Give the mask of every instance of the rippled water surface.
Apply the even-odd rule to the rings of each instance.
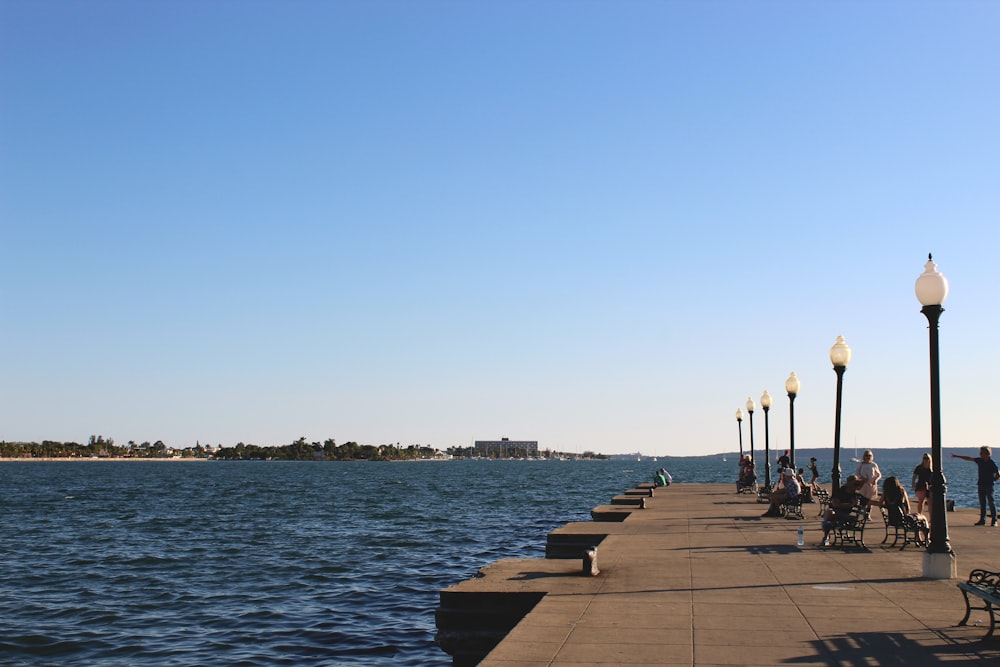
[[[77,461],[0,463],[2,591],[0,598],[0,664],[21,666],[122,665],[449,665],[451,659],[433,644],[439,590],[473,575],[481,566],[506,557],[543,557],[546,533],[570,521],[589,520],[590,509],[644,480],[664,461],[677,481],[730,482],[735,461],[701,457],[653,462],[579,462],[471,461],[402,463]],[[953,468],[963,490],[976,468]],[[917,462],[905,458],[895,465],[907,474]],[[903,474],[884,459],[883,474]]]
[[[618,465],[601,462],[439,462],[389,463],[80,461],[0,463],[0,500],[3,510],[3,595],[0,599],[0,662],[6,665],[217,665],[450,664],[449,657],[432,644],[438,590],[473,575],[479,567],[502,557],[542,557],[547,532],[569,521],[589,519],[589,508],[604,502],[635,480]]]

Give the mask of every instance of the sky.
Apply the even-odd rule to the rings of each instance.
[[[325,441],[452,447],[507,437],[558,451],[695,455],[738,450],[736,410],[753,397],[755,448],[789,446],[789,409],[783,381],[795,370],[803,384],[794,405],[796,447],[833,445],[836,381],[828,351],[840,334],[854,351],[843,384],[842,445],[874,449],[930,445],[928,327],[912,288],[930,253],[951,285],[940,327],[942,431],[946,447],[1000,445],[996,423],[1000,276],[1000,5],[992,2],[604,1],[246,1],[0,0],[0,439],[78,441],[100,434],[119,443],[162,440],[171,447]],[[758,402],[765,389],[775,398],[766,423]]]

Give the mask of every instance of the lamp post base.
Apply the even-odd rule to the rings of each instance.
[[[923,555],[923,577],[931,579],[952,579],[957,578],[957,568],[955,555],[953,552],[937,553],[925,551]]]

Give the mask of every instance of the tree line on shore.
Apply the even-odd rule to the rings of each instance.
[[[199,445],[178,450],[168,447],[161,439],[151,443],[147,441],[140,443],[130,441],[124,445],[117,445],[113,439],[93,434],[86,444],[71,441],[67,442],[44,440],[40,442],[8,441],[0,441],[0,457],[8,458],[158,458],[193,457],[208,458],[211,448]]]
[[[222,460],[322,460],[330,461],[363,460],[404,461],[439,457],[443,455],[440,450],[427,445],[411,445],[400,447],[398,443],[383,445],[362,445],[353,441],[337,444],[333,438],[320,442],[309,442],[303,437],[287,445],[259,445],[240,443],[230,447],[203,445],[199,442],[194,447],[172,448],[159,439],[153,443],[130,441],[123,445],[116,444],[114,439],[92,434],[86,444],[48,440],[37,442],[0,441],[0,457],[5,458],[198,458]],[[470,458],[477,455],[474,447],[448,447],[443,454],[458,458]],[[542,456],[565,456],[561,453],[545,451]],[[590,452],[588,458],[603,458]],[[511,457],[518,457],[518,453],[512,453]],[[524,457],[528,453],[522,452],[519,456]]]
[[[309,442],[303,437],[290,444],[281,446],[262,446],[240,443],[232,447],[221,447],[213,452],[212,458],[222,460],[325,460],[332,461],[355,460],[413,460],[434,457],[439,451],[430,446],[410,445],[402,448],[397,445],[362,445],[352,441],[338,445],[333,438],[321,442]]]

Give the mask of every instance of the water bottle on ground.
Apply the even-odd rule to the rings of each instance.
[[[802,525],[799,525],[797,533],[797,546],[804,546],[804,529]]]

